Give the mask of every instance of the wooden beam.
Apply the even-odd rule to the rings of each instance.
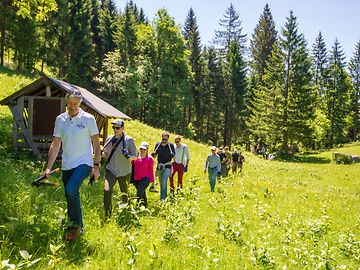
[[[50,85],[46,85],[46,90],[45,88],[46,93],[46,97],[51,97],[51,90]]]
[[[29,96],[28,99],[28,126],[27,124],[29,132],[32,136],[33,132],[33,123],[34,107],[34,98],[31,96]]]
[[[41,157],[41,154],[39,150],[36,146],[33,141],[32,136],[29,131],[25,126],[23,120],[22,115],[18,110],[18,108],[11,106],[9,106],[10,109],[18,126],[19,126],[22,131],[24,137],[28,145],[36,156]]]
[[[107,140],[108,134],[108,117],[105,117],[105,121],[103,131],[103,143],[104,145],[106,138]]]
[[[65,112],[66,110],[66,104],[65,99],[63,96],[61,99],[61,113]]]
[[[17,146],[18,132],[18,127],[16,122],[14,118],[13,120],[13,127],[12,131],[13,135],[13,146],[14,150],[17,150]]]

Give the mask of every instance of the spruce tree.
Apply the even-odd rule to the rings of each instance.
[[[312,62],[314,73],[313,80],[316,87],[318,91],[317,91],[319,99],[319,102],[323,103],[324,99],[325,88],[326,78],[326,72],[328,61],[327,51],[325,43],[321,32],[320,31],[312,47],[312,56],[313,62]]]
[[[99,34],[100,42],[98,46],[98,51],[99,63],[101,63],[107,53],[113,51],[117,48],[116,39],[116,34],[118,30],[118,15],[114,1],[110,0],[102,0],[101,3],[99,13]]]
[[[136,16],[136,10],[134,10],[134,5],[131,0],[129,4],[128,2],[125,7],[124,13],[121,18],[120,35],[118,42],[118,47],[121,54],[122,63],[123,67],[134,66],[135,57],[137,53],[136,50],[137,39],[136,36],[136,27],[137,23]]]
[[[246,133],[248,137],[250,133],[254,134],[252,140],[258,141],[260,140],[264,140],[259,133],[257,123],[250,119],[255,114],[254,110],[260,110],[262,105],[255,105],[260,100],[255,100],[256,96],[260,96],[260,92],[264,85],[263,78],[264,73],[267,68],[268,62],[273,50],[273,46],[277,39],[277,33],[271,12],[268,4],[266,4],[255,29],[250,42],[251,59],[250,64],[252,71],[250,77],[249,91],[246,97],[246,111],[245,115],[246,119]],[[249,146],[249,140],[247,143]],[[253,130],[253,132],[249,131]]]
[[[92,81],[94,68],[96,64],[95,55],[93,48],[91,28],[92,10],[91,0],[71,0],[69,3],[69,26],[71,30],[69,34],[71,42],[69,60],[67,68],[66,79],[71,82],[79,85],[90,86]]]
[[[311,145],[309,139],[312,135],[311,122],[314,110],[314,96],[313,89],[311,85],[311,64],[303,35],[298,34],[298,30],[296,18],[291,11],[285,25],[282,29],[282,34],[274,49],[268,65],[264,75],[264,86],[260,87],[255,94],[253,105],[255,109],[253,115],[250,120],[254,135],[259,137],[261,141],[270,147],[274,147],[279,144],[286,154],[289,150],[289,144],[301,142],[305,145]]]
[[[11,26],[14,25],[15,15],[15,11],[11,4],[11,0],[3,0],[1,1],[0,2],[0,36],[1,34],[0,43],[0,65],[4,65],[5,52],[6,48],[10,47],[10,38]]]
[[[360,129],[359,125],[360,111],[360,41],[356,44],[355,51],[353,55],[353,56],[350,60],[349,65],[350,75],[352,80],[353,86],[351,95],[351,99],[352,107],[351,105],[353,115],[352,138],[353,141],[357,141],[359,138]]]
[[[232,138],[235,137],[240,140],[245,129],[245,105],[244,101],[247,89],[247,79],[246,77],[247,67],[239,41],[235,39],[230,45],[226,55],[225,72],[225,87],[224,98],[226,101],[224,108],[224,145],[232,145]]]
[[[157,116],[156,126],[161,126],[167,130],[181,129],[184,118],[184,105],[187,104],[190,97],[188,81],[190,74],[189,67],[185,57],[185,46],[183,37],[181,35],[179,26],[175,24],[174,20],[165,9],[160,9],[157,13],[156,17],[153,23],[155,27],[157,48],[156,71],[156,86],[157,84],[154,116]]]
[[[219,24],[222,28],[222,30],[217,30],[215,33],[214,43],[219,46],[221,53],[225,54],[230,45],[234,39],[238,41],[242,49],[245,47],[246,38],[246,34],[242,34],[242,24],[239,14],[235,9],[232,2],[225,12],[224,18],[220,20]]]
[[[275,28],[275,24],[268,4],[266,5],[252,36],[250,43],[251,57],[251,65],[253,70],[258,74],[259,82],[261,83],[264,72],[267,66],[268,60],[272,53],[273,45],[277,39],[277,32]]]
[[[347,141],[347,132],[351,121],[350,99],[350,79],[345,69],[345,56],[340,44],[336,38],[330,54],[328,70],[328,78],[327,80],[325,97],[327,118],[330,120],[330,129],[328,133],[327,146],[331,147],[335,144],[339,143],[343,143]]]
[[[101,56],[101,47],[100,26],[100,17],[99,19],[100,5],[99,0],[91,0],[92,6],[92,17],[91,24],[92,42],[94,46],[94,49],[96,57],[96,68],[98,71],[101,67],[101,60],[100,62]]]
[[[188,111],[188,122],[195,120],[195,126],[196,132],[201,139],[202,130],[203,114],[202,112],[204,104],[201,99],[201,86],[203,79],[201,57],[201,42],[196,17],[192,8],[190,8],[185,23],[183,33],[185,40],[185,48],[190,52],[189,59],[191,69],[193,76],[190,82],[190,86],[194,108],[193,106],[189,106]],[[194,109],[195,118],[193,115],[192,108]]]
[[[205,128],[205,142],[215,145],[220,145],[220,139],[223,135],[223,125],[224,119],[223,115],[220,110],[224,106],[223,99],[224,80],[223,71],[221,66],[220,57],[217,50],[213,47],[208,47],[210,48],[205,48],[203,53],[206,65],[204,72],[205,79],[204,80],[204,89],[203,100],[205,105],[204,110],[205,118],[204,116]]]

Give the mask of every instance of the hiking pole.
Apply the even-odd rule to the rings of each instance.
[[[94,182],[95,182],[95,178],[94,174],[91,174],[88,184],[88,185],[93,186]]]
[[[31,185],[34,186],[38,187],[42,185],[53,186],[58,187],[59,185],[58,183],[48,182],[42,182],[43,179],[46,179],[46,175],[45,174],[41,176],[34,180]],[[57,168],[49,172],[50,175],[56,172],[60,172],[60,168]]]

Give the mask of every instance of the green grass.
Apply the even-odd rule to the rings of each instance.
[[[360,144],[347,145],[340,149],[310,155],[300,155],[289,161],[267,161],[246,152],[243,173],[239,176],[231,176],[217,184],[215,194],[210,193],[207,177],[203,172],[203,165],[210,147],[184,139],[191,152],[191,162],[184,180],[184,192],[166,202],[159,202],[159,193],[149,193],[149,212],[132,205],[126,208],[120,205],[118,186],[113,199],[115,207],[113,219],[108,223],[103,222],[102,198],[103,194],[103,176],[92,188],[84,183],[81,189],[81,196],[86,234],[72,243],[63,243],[62,238],[66,212],[66,205],[63,188],[33,188],[28,184],[43,171],[44,161],[38,161],[26,151],[13,152],[11,148],[11,116],[7,108],[0,107],[0,177],[0,259],[23,269],[222,269],[360,269],[360,164],[338,165],[331,160],[333,151],[342,151],[355,154],[360,152]],[[135,121],[126,121],[125,126],[126,132],[135,138],[137,146],[144,140],[149,141],[151,149],[160,138],[162,131]],[[2,69],[0,75],[1,99],[32,80]],[[32,257],[23,252],[20,256],[20,250],[26,250]],[[131,195],[135,195],[135,189],[131,187]],[[59,175],[52,180],[60,181]]]

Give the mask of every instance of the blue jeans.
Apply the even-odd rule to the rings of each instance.
[[[65,194],[67,201],[67,206],[69,218],[73,225],[83,227],[82,216],[82,212],[80,202],[80,198],[79,189],[84,179],[90,175],[92,168],[86,164],[82,164],[75,168],[70,170],[66,170],[62,171],[62,180],[64,184],[65,190]]]
[[[171,168],[164,168],[164,169],[159,171],[158,174],[159,179],[160,183],[160,200],[165,200],[167,197],[167,185],[168,179],[171,174]]]
[[[147,205],[146,189],[149,185],[150,183],[150,179],[147,177],[145,177],[140,180],[136,181],[135,179],[134,184],[135,188],[136,186],[137,192],[137,197],[139,202],[146,207],[147,207],[148,203]]]
[[[218,170],[216,166],[215,168],[208,168],[208,174],[211,190],[211,192],[215,192],[214,191],[216,180],[216,178],[218,174]]]

